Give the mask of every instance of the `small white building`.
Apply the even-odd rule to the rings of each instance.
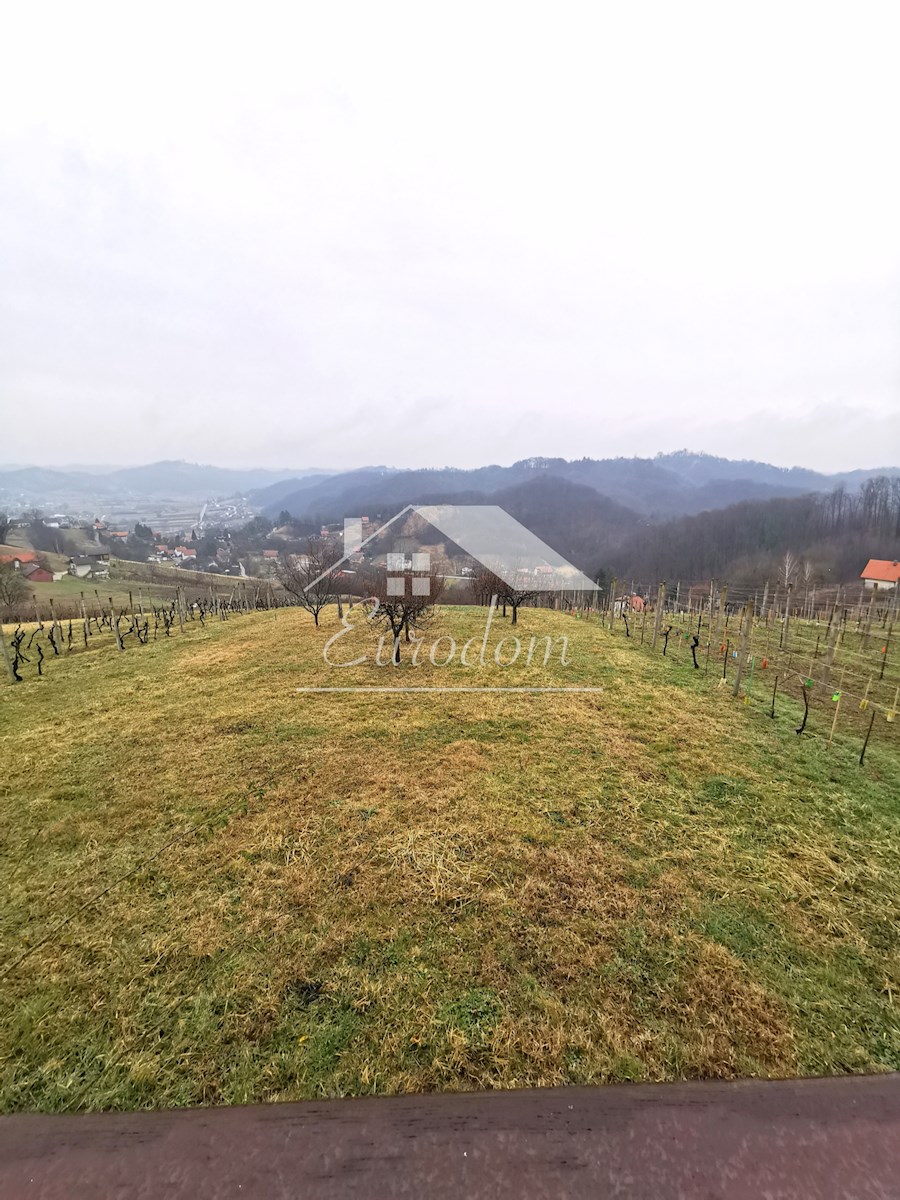
[[[900,560],[884,560],[870,559],[860,576],[864,581],[866,588],[882,591],[890,591],[895,589],[900,581]]]

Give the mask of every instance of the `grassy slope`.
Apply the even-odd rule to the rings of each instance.
[[[5,1108],[63,1109],[238,1102],[369,1092],[710,1076],[810,1074],[900,1067],[898,809],[896,741],[874,743],[864,771],[857,766],[858,745],[794,737],[795,710],[772,721],[667,661],[652,658],[593,625],[537,610],[521,614],[521,632],[567,632],[572,665],[550,672],[556,683],[603,683],[604,695],[296,695],[298,683],[385,682],[390,670],[327,671],[318,655],[325,635],[297,610],[231,619],[119,655],[101,648],[50,662],[46,679],[3,690],[3,773],[0,794],[4,855],[0,955],[7,966],[67,914],[71,923],[8,972],[0,1003],[0,1101]],[[79,905],[192,824],[208,821],[83,912]],[[460,638],[478,629],[482,614],[456,609],[439,620]],[[414,682],[478,683],[477,674],[424,668]],[[547,683],[545,672],[508,671],[503,682]]]

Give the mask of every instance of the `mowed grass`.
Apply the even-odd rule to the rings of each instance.
[[[328,668],[320,650],[339,625],[332,611],[319,631],[302,611],[283,610],[218,621],[122,654],[103,646],[49,662],[46,678],[2,689],[0,1101],[4,1109],[76,1110],[267,1101],[355,1094],[748,1075],[779,1076],[900,1069],[900,829],[897,747],[882,734],[859,769],[857,741],[796,738],[797,710],[786,703],[774,722],[680,664],[649,655],[596,624],[541,610],[521,611],[518,636],[568,635],[570,663],[508,667],[415,666],[377,667]],[[298,685],[592,685],[601,694],[297,694]],[[483,610],[443,610],[430,636],[481,637]],[[361,630],[334,645],[338,660],[375,652],[372,634]],[[490,646],[511,629],[498,616]]]

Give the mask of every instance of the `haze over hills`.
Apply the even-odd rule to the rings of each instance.
[[[786,469],[751,461],[736,461],[685,451],[648,458],[568,459],[529,458],[505,467],[494,465],[468,470],[455,469],[399,470],[381,467],[330,475],[320,480],[299,480],[292,490],[284,480],[251,494],[251,500],[273,518],[285,509],[295,517],[335,520],[347,515],[392,508],[437,497],[445,501],[470,491],[488,496],[502,489],[548,477],[581,484],[651,520],[691,514],[744,501],[805,494],[812,491],[829,491],[840,485],[854,487],[868,478],[900,475],[900,468],[892,467],[827,475],[801,468]]]
[[[292,525],[295,537],[317,534],[321,524],[338,525],[345,516],[367,515],[377,521],[391,517],[407,504],[498,504],[593,578],[600,572],[645,576],[765,575],[786,551],[817,562],[822,577],[849,579],[859,574],[861,554],[882,559],[900,557],[900,468],[857,469],[830,476],[800,467],[787,468],[684,451],[652,458],[566,459],[534,457],[505,466],[406,470],[379,465],[350,471],[235,469],[173,461],[117,469],[58,471],[37,466],[0,471],[0,507],[15,516],[33,507],[62,514],[101,512],[128,530],[138,521],[152,520],[154,529],[254,528],[254,536],[264,538],[273,525]]]
[[[120,496],[153,498],[203,500],[210,497],[243,494],[281,479],[291,479],[295,487],[304,478],[321,474],[316,468],[279,470],[261,468],[242,470],[170,460],[140,466],[95,468],[75,467],[63,470],[36,466],[0,468],[0,500],[7,503],[17,500],[28,503],[44,503],[54,497],[80,499]]]
[[[880,475],[897,476],[900,468],[861,469],[828,475],[800,467],[782,468],[751,460],[734,460],[680,450],[650,458],[566,459],[533,457],[505,466],[494,464],[472,469],[446,468],[410,469],[376,466],[341,472],[326,468],[277,469],[263,468],[234,469],[175,460],[128,467],[54,469],[36,465],[0,468],[0,503],[9,506],[83,501],[89,504],[105,498],[203,500],[240,495],[247,497],[253,506],[274,517],[286,509],[296,518],[336,519],[370,509],[389,508],[438,496],[446,499],[468,493],[486,495],[549,477],[582,485],[652,521],[690,514],[739,502],[831,490],[841,484],[851,488]]]
[[[409,503],[498,504],[594,578],[600,573],[637,577],[698,577],[740,573],[743,578],[766,578],[786,551],[805,557],[821,579],[853,579],[868,557],[896,557],[900,552],[900,469],[894,467],[826,475],[801,468],[783,469],[765,463],[729,460],[685,451],[649,459],[527,459],[507,467],[405,471],[376,468],[276,484],[250,497],[274,521],[287,514],[313,527],[363,513],[382,520]]]

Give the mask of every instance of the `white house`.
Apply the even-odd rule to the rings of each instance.
[[[870,559],[861,575],[866,587],[872,589],[876,588],[880,591],[890,591],[895,589],[900,581],[900,561]]]

